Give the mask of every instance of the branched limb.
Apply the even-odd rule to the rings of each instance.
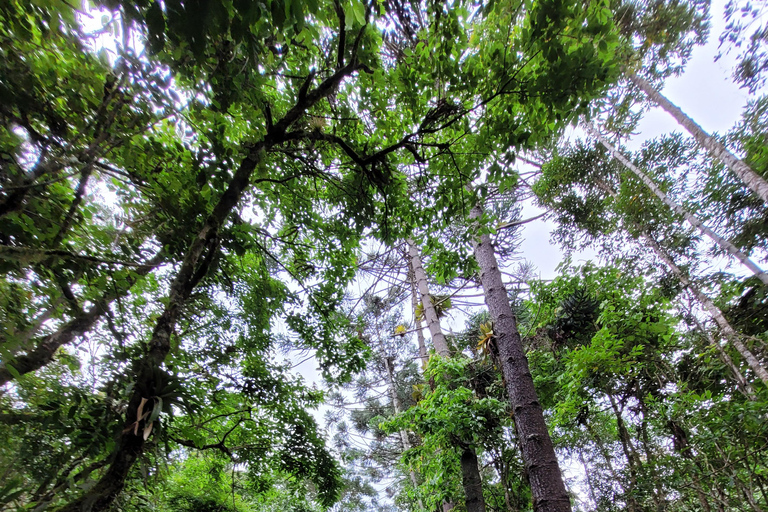
[[[77,337],[89,331],[107,311],[110,303],[118,297],[127,295],[138,277],[147,275],[163,262],[163,257],[159,255],[149,262],[138,268],[132,275],[125,279],[125,285],[119,289],[111,289],[105,292],[100,299],[96,300],[94,305],[89,309],[63,325],[54,332],[42,338],[35,348],[23,355],[15,357],[12,361],[5,361],[0,364],[0,386],[21,375],[35,371],[51,361],[59,347],[71,342]]]
[[[86,165],[81,173],[81,177],[72,202],[64,219],[61,224],[61,226],[51,245],[54,247],[58,246],[65,236],[80,205],[83,199],[88,181],[92,173],[93,165]]]

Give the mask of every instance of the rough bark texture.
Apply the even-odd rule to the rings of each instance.
[[[497,262],[493,246],[489,235],[485,234],[480,237],[475,249],[475,256],[480,267],[480,276],[485,295],[485,300],[494,323],[502,370],[513,411],[524,463],[529,478],[535,512],[571,512],[570,500],[564,484],[552,442],[544,419],[543,410],[538,400],[522,342]],[[470,218],[477,219],[483,214],[480,206],[474,206]]]
[[[443,357],[450,357],[449,351],[445,337],[441,329],[438,317],[430,296],[427,277],[422,265],[420,253],[418,248],[412,239],[408,239],[407,242],[411,264],[416,282],[421,298],[422,308],[427,325],[429,329],[436,352]]]
[[[212,260],[211,256],[218,249],[218,231],[240,200],[251,180],[252,175],[266,150],[292,138],[287,129],[313,105],[333,91],[344,78],[357,70],[359,66],[354,57],[347,66],[342,67],[312,90],[307,92],[313,75],[308,77],[298,96],[298,101],[280,121],[270,126],[264,139],[248,147],[248,155],[241,163],[229,184],[198,234],[191,243],[171,284],[166,307],[156,323],[145,357],[138,365],[136,384],[126,414],[126,421],[107,471],[93,487],[78,499],[61,508],[58,512],[100,512],[109,508],[123,488],[127,477],[134,463],[144,450],[145,442],[142,433],[144,422],[138,418],[137,412],[142,399],[154,397],[154,378],[171,348],[170,339],[181,311],[194,288],[205,275]]]
[[[688,278],[685,274],[674,262],[669,254],[651,237],[647,235],[642,236],[655,253],[667,266],[685,287],[689,289],[703,307],[715,321],[725,337],[742,356],[752,370],[768,386],[768,373],[753,353],[743,343],[738,334],[733,328],[720,310],[709,297],[704,294],[699,287]]]
[[[722,162],[728,167],[751,189],[768,205],[768,182],[745,163],[734,155],[721,143],[716,139],[708,134],[678,107],[671,102],[658,91],[647,81],[631,72],[627,72],[627,76],[631,81],[648,95],[650,99],[660,106],[675,118],[678,123],[687,129],[696,140],[716,158]]]
[[[461,458],[461,465],[463,485],[465,493],[465,503],[467,512],[485,512],[486,508],[482,491],[482,482],[479,471],[479,464],[477,456],[473,448],[468,448],[463,451]]]
[[[764,284],[768,285],[768,275],[755,263],[729,241],[723,238],[713,231],[698,218],[668,197],[656,184],[653,180],[630,161],[601,135],[592,125],[587,124],[586,129],[618,160],[631,171],[666,205],[679,215],[685,218],[688,223],[715,242],[719,247],[737,259],[760,279]]]
[[[8,367],[9,365],[14,369],[16,374],[21,375],[35,371],[52,361],[57,350],[62,346],[71,342],[79,336],[90,330],[93,326],[108,310],[110,303],[119,297],[126,296],[137,279],[130,278],[126,280],[126,285],[119,290],[111,289],[87,311],[62,326],[54,332],[42,338],[34,348],[25,354],[16,357],[8,363],[0,363],[0,386],[12,381],[15,377]],[[146,265],[138,268],[135,272],[138,276],[145,276],[159,265],[162,260],[160,255]]]

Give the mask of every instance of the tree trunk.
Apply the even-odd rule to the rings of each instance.
[[[410,258],[409,257],[410,281],[412,304],[412,308],[416,330],[419,353],[422,363],[422,368],[426,368],[428,360],[428,354],[424,338],[422,321],[416,313],[419,302],[418,296],[419,294],[414,272]]]
[[[466,448],[462,454],[461,459],[461,463],[462,477],[465,494],[465,501],[467,512],[485,512],[486,509],[483,494],[481,477],[479,471],[479,466],[478,459],[473,448]]]
[[[638,458],[622,416],[622,410],[619,408],[613,395],[609,394],[609,399],[616,418],[617,430],[621,446],[628,463],[630,478],[630,483],[629,488],[626,493],[627,499],[628,510],[632,512],[640,510],[635,498],[635,491],[637,487],[637,466],[639,462]]]
[[[716,139],[708,134],[678,107],[672,103],[658,91],[655,90],[649,82],[630,71],[625,72],[631,81],[648,95],[648,97],[674,117],[678,123],[685,127],[698,142],[717,159],[724,163],[732,171],[768,205],[768,182],[745,163],[734,155],[721,143]]]
[[[726,338],[736,349],[759,378],[768,386],[768,373],[756,357],[742,342],[738,334],[733,328],[713,301],[702,292],[696,284],[692,282],[674,262],[669,254],[649,235],[643,234],[642,236],[655,253],[668,267],[684,286],[688,288],[702,306],[713,318]]]
[[[196,286],[208,271],[218,247],[219,230],[238,203],[251,182],[252,174],[268,149],[288,140],[287,132],[293,123],[305,114],[309,108],[332,92],[344,78],[357,70],[359,66],[354,58],[345,66],[340,68],[311,91],[299,94],[298,101],[278,122],[271,126],[262,140],[248,145],[248,154],[241,162],[232,179],[186,251],[184,258],[171,284],[165,307],[156,324],[149,342],[147,353],[139,363],[133,394],[128,406],[124,427],[121,432],[108,470],[95,485],[79,498],[60,508],[58,512],[99,512],[109,509],[117,495],[122,491],[127,477],[133,465],[144,450],[145,442],[142,430],[147,421],[139,417],[138,410],[142,401],[153,397],[157,391],[155,378],[171,348],[171,337],[182,309]]]
[[[699,502],[702,507],[702,512],[711,512],[711,508],[707,499],[707,497],[703,490],[698,478],[694,477],[692,479],[696,494],[697,494],[697,498]]]
[[[590,470],[584,458],[582,449],[578,449],[577,451],[580,462],[583,468],[586,480],[588,492],[591,499],[594,505],[595,509],[599,506],[599,501],[596,492],[595,492],[590,474]]]
[[[552,442],[544,419],[543,410],[538,400],[522,342],[497,262],[490,236],[485,234],[480,236],[475,247],[475,256],[481,270],[480,276],[485,295],[485,300],[494,323],[502,371],[512,408],[522,450],[522,454],[531,487],[534,512],[571,512],[570,500],[564,484]],[[472,209],[470,219],[478,219],[482,214],[482,208],[478,205]]]
[[[648,413],[647,406],[644,399],[644,394],[637,380],[635,384],[636,398],[640,406],[641,420],[640,429],[641,437],[641,441],[646,458],[646,465],[653,481],[654,485],[654,501],[658,512],[664,511],[666,507],[666,498],[664,490],[656,468],[657,463],[652,448],[650,438],[648,431]]]
[[[386,367],[389,392],[392,401],[395,414],[400,414],[402,408],[395,385],[393,363],[387,358],[382,345],[382,358]],[[407,431],[403,429],[399,431],[399,434],[403,451],[409,450],[411,446]],[[410,471],[409,475],[415,490],[418,489],[418,479],[415,471],[411,470]],[[424,508],[423,502],[420,496],[417,497],[419,508],[423,510]]]
[[[591,124],[586,124],[586,129],[618,160],[631,171],[666,205],[679,215],[685,218],[688,223],[715,242],[720,248],[738,260],[764,283],[768,286],[768,275],[755,263],[729,241],[721,237],[707,226],[697,217],[669,198],[656,184],[653,180],[630,161],[603,137]]]
[[[407,240],[414,277],[421,295],[422,307],[432,338],[435,349],[439,356],[447,358],[451,357],[449,349],[440,325],[439,319],[429,293],[428,282],[421,260],[419,251],[412,238]],[[472,446],[463,447],[463,452],[461,456],[462,482],[465,494],[468,512],[485,512],[485,504],[482,493],[482,485],[476,452]],[[453,509],[453,504],[444,504],[444,512],[446,512],[445,505],[451,506],[448,510]],[[470,505],[475,508],[470,509]]]
[[[697,300],[717,323],[726,339],[735,347],[755,373],[764,383],[768,386],[768,373],[753,354],[741,341],[737,333],[724,316],[722,312],[682,271],[674,262],[671,257],[656,240],[651,237],[646,231],[636,226],[641,237],[653,251],[667,266],[683,285],[691,291]],[[616,197],[617,193],[609,185],[597,179],[597,185],[611,196]]]
[[[438,317],[430,296],[429,291],[427,277],[421,262],[421,258],[419,250],[412,239],[408,239],[407,242],[410,258],[415,280],[420,293],[423,313],[432,338],[433,344],[437,353],[443,357],[450,357],[450,353],[443,333],[441,329]]]
[[[753,388],[743,375],[740,370],[735,364],[729,355],[724,349],[701,324],[695,316],[691,315],[698,329],[707,339],[710,345],[716,348],[719,354],[721,359],[731,372],[739,389],[749,400],[754,401],[757,399]]]

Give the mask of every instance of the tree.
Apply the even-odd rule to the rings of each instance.
[[[742,160],[738,158],[725,147],[720,141],[708,134],[692,119],[660,93],[652,87],[650,83],[641,77],[629,72],[628,76],[633,83],[647,94],[649,98],[673,116],[679,124],[685,127],[698,142],[711,153],[713,157],[721,161],[749,187],[753,192],[765,202],[768,203],[768,182],[751,168]]]
[[[764,371],[763,366],[748,347],[743,344],[740,335],[734,331],[717,306],[687,275],[674,260],[670,252],[680,250],[672,244],[686,241],[682,235],[674,235],[675,226],[658,221],[656,210],[647,207],[637,199],[643,196],[620,182],[619,186],[627,196],[623,197],[607,180],[613,178],[612,173],[604,170],[600,155],[585,148],[575,150],[563,159],[555,160],[545,169],[544,178],[536,186],[542,200],[558,210],[563,223],[579,226],[588,233],[588,237],[593,238],[611,234],[615,229],[625,229],[632,238],[639,238],[671,271],[677,280],[690,289],[700,303],[716,322],[726,338],[736,347],[758,377],[763,379]],[[588,192],[584,197],[579,197],[575,191],[569,190],[573,183],[566,184],[568,180],[575,180]]]
[[[730,242],[724,239],[702,223],[700,219],[673,201],[657,186],[653,180],[625,157],[612,145],[591,125],[587,125],[587,131],[618,160],[627,168],[633,172],[639,179],[645,183],[656,196],[676,213],[684,218],[689,224],[714,241],[721,248],[737,259],[754,273],[764,284],[768,285],[768,275],[755,263]]]
[[[494,330],[503,374],[515,421],[517,433],[531,488],[534,511],[571,511],[570,499],[565,488],[555,452],[533,382],[514,313],[510,305],[489,234],[484,233],[479,236],[475,249],[475,257],[480,268],[480,277],[489,311],[494,324]],[[478,205],[472,210],[471,219],[478,220],[482,218],[482,208]]]
[[[345,286],[352,281],[361,240],[369,235],[387,242],[413,235],[429,217],[446,226],[465,213],[466,183],[480,173],[483,158],[548,137],[612,76],[613,28],[604,2],[496,3],[471,15],[468,6],[423,6],[398,2],[384,8],[359,2],[236,4],[221,2],[145,2],[103,2],[103,32],[116,31],[122,37],[112,58],[109,50],[96,55],[72,8],[34,1],[30,6],[12,2],[0,8],[3,36],[15,44],[3,49],[2,166],[0,201],[3,308],[2,371],[12,447],[24,446],[22,431],[13,421],[58,425],[54,435],[43,437],[51,462],[38,472],[31,457],[8,471],[15,483],[3,497],[20,504],[64,510],[103,510],[142,494],[141,474],[199,451],[217,454],[208,467],[248,468],[230,481],[233,491],[245,482],[264,492],[271,484],[280,489],[285,479],[316,487],[316,503],[328,507],[339,495],[342,477],[309,412],[322,398],[270,357],[280,348],[313,351],[325,378],[342,383],[363,367],[369,353],[341,309]],[[418,207],[413,208],[403,167],[429,164],[433,188],[420,183]],[[222,506],[221,499],[192,493],[167,506]],[[435,256],[441,277],[456,272]],[[479,504],[476,452],[472,488]],[[477,440],[463,439],[465,454]],[[77,347],[91,352],[78,359]]]

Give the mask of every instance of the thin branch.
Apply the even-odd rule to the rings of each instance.
[[[545,216],[550,211],[546,211],[538,215],[527,219],[515,221],[500,225],[496,227],[496,230],[500,230],[518,226],[526,224],[532,222],[541,218]]]

